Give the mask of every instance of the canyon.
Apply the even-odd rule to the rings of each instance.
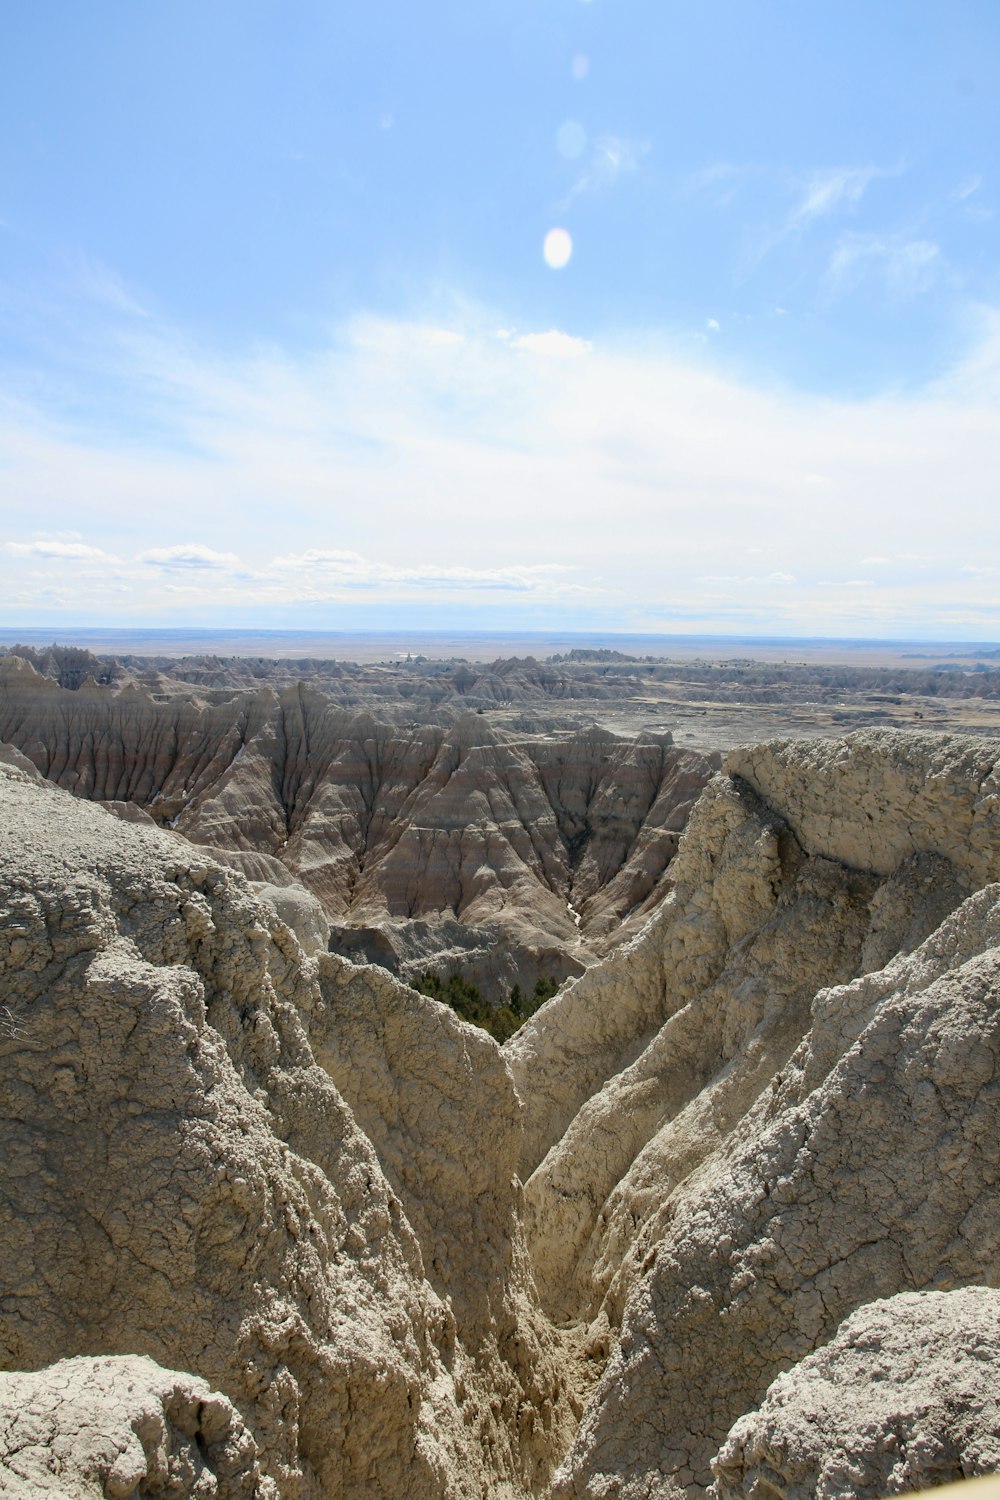
[[[504,729],[473,712],[413,731],[278,684],[207,699],[123,677],[63,685],[27,658],[6,659],[0,773],[0,1054],[5,1082],[0,1098],[0,1494],[211,1496],[672,1500],[893,1494],[1000,1470],[995,1374],[1000,1338],[1000,739],[884,728],[737,745],[711,760],[652,735],[630,740],[599,727]],[[495,933],[472,944],[582,951],[561,988],[502,1045],[404,982],[410,957],[394,950],[395,973],[338,946],[352,867],[382,925],[480,921]],[[472,807],[469,881],[434,920],[392,910],[392,851],[375,826],[384,809],[405,847]],[[366,888],[360,828],[379,874]]]
[[[670,888],[637,932],[563,988],[502,1047],[387,971],[326,950],[305,889],[279,914],[266,889],[177,832],[54,786],[18,747],[0,765],[3,1117],[0,1474],[5,1494],[310,1497],[742,1497],[896,1493],[1000,1469],[996,1402],[1000,988],[1000,740],[886,729],[734,747],[697,797],[670,865]]]
[[[517,733],[493,726],[485,716],[463,711],[448,724],[393,725],[308,686],[193,687],[167,694],[125,672],[99,683],[92,662],[63,664],[66,687],[23,657],[0,658],[0,739],[17,747],[47,779],[79,796],[148,815],[274,891],[299,882],[317,898],[337,950],[413,978],[425,970],[457,970],[498,1001],[516,985],[529,993],[541,977],[562,982],[635,932],[670,888],[668,869],[690,809],[719,762],[718,755],[679,749],[668,732],[622,737],[595,725]]]

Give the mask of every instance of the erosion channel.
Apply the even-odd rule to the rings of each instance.
[[[197,703],[135,682],[65,686],[15,656],[4,663],[0,822],[0,1066],[0,1495],[329,1498],[751,1496],[890,1494],[1000,1468],[996,1375],[1000,1338],[1000,740],[886,728],[734,747],[713,762],[654,734],[631,740],[602,729],[499,729],[474,713],[412,731],[285,688]],[[563,985],[503,1046],[403,981],[415,964],[446,963],[460,961],[497,988],[550,971]],[[438,930],[419,954],[404,947],[406,923]],[[392,967],[353,961],[376,945]]]

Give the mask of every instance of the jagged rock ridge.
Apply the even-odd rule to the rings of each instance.
[[[558,1319],[588,1322],[593,1353],[612,1352],[553,1495],[638,1497],[701,1493],[731,1423],[761,1401],[771,1380],[831,1337],[844,1317],[875,1296],[996,1281],[1000,1218],[994,1143],[1000,1112],[995,1066],[1000,1045],[1000,891],[990,883],[1000,874],[1000,744],[869,732],[841,742],[777,743],[732,753],[689,823],[674,870],[675,889],[642,936],[546,1005],[505,1047],[527,1110],[524,1155],[529,1238],[542,1299]]]
[[[493,1041],[378,970],[359,969],[327,953],[312,961],[246,882],[157,830],[128,825],[15,769],[0,768],[3,1026],[0,1362],[8,1370],[37,1370],[64,1357],[141,1354],[169,1369],[190,1371],[232,1400],[257,1446],[267,1493],[290,1497],[521,1494],[542,1480],[572,1414],[558,1355],[535,1304],[523,1246],[515,1175],[520,1107]]]
[[[469,714],[447,729],[428,725],[405,730],[336,709],[320,693],[304,688],[235,693],[215,704],[177,695],[161,703],[133,682],[62,688],[16,656],[0,661],[0,739],[12,742],[46,778],[84,798],[135,805],[261,882],[299,880],[318,896],[333,924],[338,948],[405,973],[454,965],[498,995],[517,983],[529,991],[542,974],[562,981],[639,925],[669,889],[668,867],[690,808],[714,768],[710,758],[675,748],[666,733],[625,740],[597,728],[559,737],[516,738]]]
[[[1000,742],[864,733],[841,742],[773,743],[733,753],[697,803],[673,868],[674,888],[643,932],[548,1003],[503,1049],[384,974],[304,950],[242,880],[151,827],[130,826],[11,769],[5,781],[4,869],[8,1097],[0,1230],[2,1362],[38,1371],[62,1357],[139,1353],[204,1380],[231,1402],[256,1447],[261,1480],[286,1497],[379,1494],[638,1497],[846,1494],[845,1484],[900,1489],[989,1466],[1000,1445],[994,1383],[1000,1230]],[[830,1378],[855,1391],[884,1382],[863,1420],[855,1400],[831,1405]],[[572,1438],[585,1371],[594,1384]],[[922,1329],[916,1372],[907,1329]]]

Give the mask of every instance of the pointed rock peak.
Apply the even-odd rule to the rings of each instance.
[[[572,736],[572,742],[580,745],[610,747],[627,743],[622,737],[596,723],[590,725],[580,729]]]
[[[37,684],[52,682],[38,671],[30,661],[19,655],[12,653],[0,657],[0,679],[19,680],[23,685],[34,680]],[[53,688],[57,685],[52,683]]]
[[[486,716],[475,713],[464,713],[456,720],[447,733],[446,743],[452,744],[465,751],[482,746],[493,746],[506,741],[507,737],[493,727]]]

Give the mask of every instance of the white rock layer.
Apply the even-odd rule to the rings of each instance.
[[[832,1341],[773,1382],[761,1408],[737,1422],[713,1465],[715,1500],[870,1500],[1000,1471],[1000,1292],[972,1287],[945,1293],[909,1293],[865,1305],[843,1323]]]
[[[57,1500],[128,1500],[139,1495],[151,1500],[274,1500],[275,1486],[260,1473],[255,1443],[230,1402],[196,1377],[163,1369],[149,1359],[135,1356],[68,1359],[37,1372],[0,1373],[0,1495],[6,1500],[29,1500],[38,1495]]]

